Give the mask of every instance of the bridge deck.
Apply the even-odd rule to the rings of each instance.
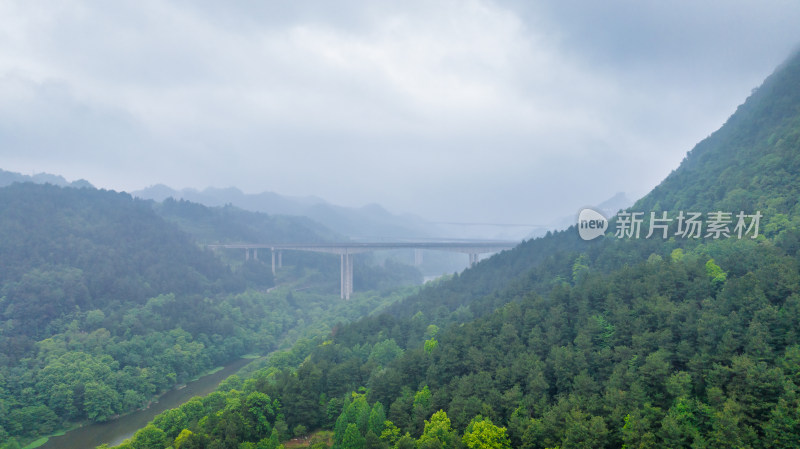
[[[339,254],[341,261],[341,299],[348,299],[353,291],[353,255],[371,251],[396,249],[435,250],[465,253],[469,255],[469,266],[478,263],[479,254],[492,253],[515,247],[520,242],[506,241],[444,240],[445,241],[359,242],[290,243],[251,243],[217,244],[206,245],[208,248],[245,249],[245,259],[249,259],[250,251],[253,250],[253,256],[257,259],[257,249],[270,249],[272,253],[272,272],[275,273],[277,256],[278,266],[281,266],[281,251],[306,251]]]
[[[287,250],[300,250],[315,251],[352,249],[353,250],[410,249],[420,249],[447,250],[465,252],[494,252],[504,249],[512,248],[520,243],[515,241],[460,241],[449,240],[445,241],[433,241],[411,242],[407,241],[397,242],[335,242],[313,243],[247,243],[225,244],[211,244],[206,247],[213,248],[258,249]]]

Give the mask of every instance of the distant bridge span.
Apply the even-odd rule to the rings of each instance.
[[[289,250],[339,254],[341,262],[341,299],[349,299],[353,291],[353,255],[372,251],[398,249],[415,249],[415,265],[421,264],[421,250],[435,250],[464,253],[469,255],[469,267],[477,263],[480,254],[493,253],[512,248],[521,242],[511,241],[470,240],[444,240],[434,241],[369,242],[311,243],[293,243],[257,244],[247,243],[225,244],[215,244],[207,245],[208,248],[245,249],[245,259],[249,260],[252,251],[253,259],[258,260],[258,249],[267,249],[271,251],[273,275],[282,265],[282,252]]]

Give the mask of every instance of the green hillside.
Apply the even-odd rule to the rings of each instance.
[[[389,294],[359,293],[349,302],[338,301],[338,289],[327,294],[312,290],[294,291],[289,287],[274,285],[270,265],[255,261],[230,267],[211,251],[204,249],[181,226],[191,221],[220,242],[268,236],[286,241],[296,238],[323,239],[326,235],[320,225],[301,226],[308,220],[249,213],[229,208],[212,209],[184,202],[157,204],[132,198],[129,194],[90,188],[69,188],[25,182],[0,188],[0,447],[6,449],[76,423],[100,422],[147,405],[157,394],[248,353],[265,354],[299,338],[329,331],[334,322],[359,318],[398,298]],[[371,271],[375,283],[391,281],[380,269]],[[323,281],[319,290],[329,289]],[[314,284],[313,276],[304,279]]]
[[[489,448],[500,447],[541,448],[787,448],[800,447],[800,219],[797,203],[800,180],[800,55],[795,55],[772,74],[718,131],[697,145],[671,175],[630,210],[642,212],[701,212],[706,220],[714,211],[763,215],[759,233],[725,238],[691,238],[676,236],[678,220],[670,221],[669,238],[616,238],[614,221],[605,237],[587,243],[579,239],[575,228],[530,241],[404,300],[388,313],[339,327],[297,367],[276,366],[255,373],[251,379],[157,419],[125,447],[273,448],[288,438],[317,428],[333,430],[334,448]]]
[[[800,216],[797,199],[800,195],[800,152],[800,88],[800,58],[792,57],[780,67],[739,107],[722,128],[712,134],[689,152],[683,163],[649,194],[633,207],[640,210],[693,210],[708,211],[717,208],[724,210],[760,210],[766,217],[775,220],[777,214],[787,214],[796,217]]]
[[[62,188],[51,185],[20,183],[0,189],[0,282],[3,287],[4,324],[32,337],[41,337],[50,333],[48,327],[54,319],[76,310],[90,310],[112,301],[123,303],[141,303],[160,293],[195,294],[243,289],[243,284],[211,254],[203,251],[174,226],[167,225],[145,202],[132,200],[127,194],[91,189]]]

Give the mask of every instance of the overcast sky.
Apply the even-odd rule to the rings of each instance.
[[[0,168],[29,174],[47,172],[89,181],[98,187],[131,191],[161,182],[175,188],[237,187],[248,193],[272,191],[288,195],[316,195],[341,205],[381,204],[392,211],[416,213],[431,220],[542,223],[604,200],[620,190],[638,198],[674,169],[694,144],[718,128],[761,81],[800,44],[800,3],[794,0],[628,1],[277,1],[0,1]]]

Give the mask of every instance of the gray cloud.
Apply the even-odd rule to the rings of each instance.
[[[177,187],[236,186],[251,192],[270,190],[293,195],[315,194],[349,206],[377,202],[393,210],[415,212],[441,221],[539,222],[572,213],[577,207],[599,202],[621,190],[641,195],[675,167],[692,145],[721,125],[757,84],[800,42],[800,6],[785,1],[747,2],[517,1],[307,2],[76,2],[3,2],[0,11],[6,25],[0,31],[0,161],[5,169],[52,172],[117,189],[134,189],[161,182]]]

